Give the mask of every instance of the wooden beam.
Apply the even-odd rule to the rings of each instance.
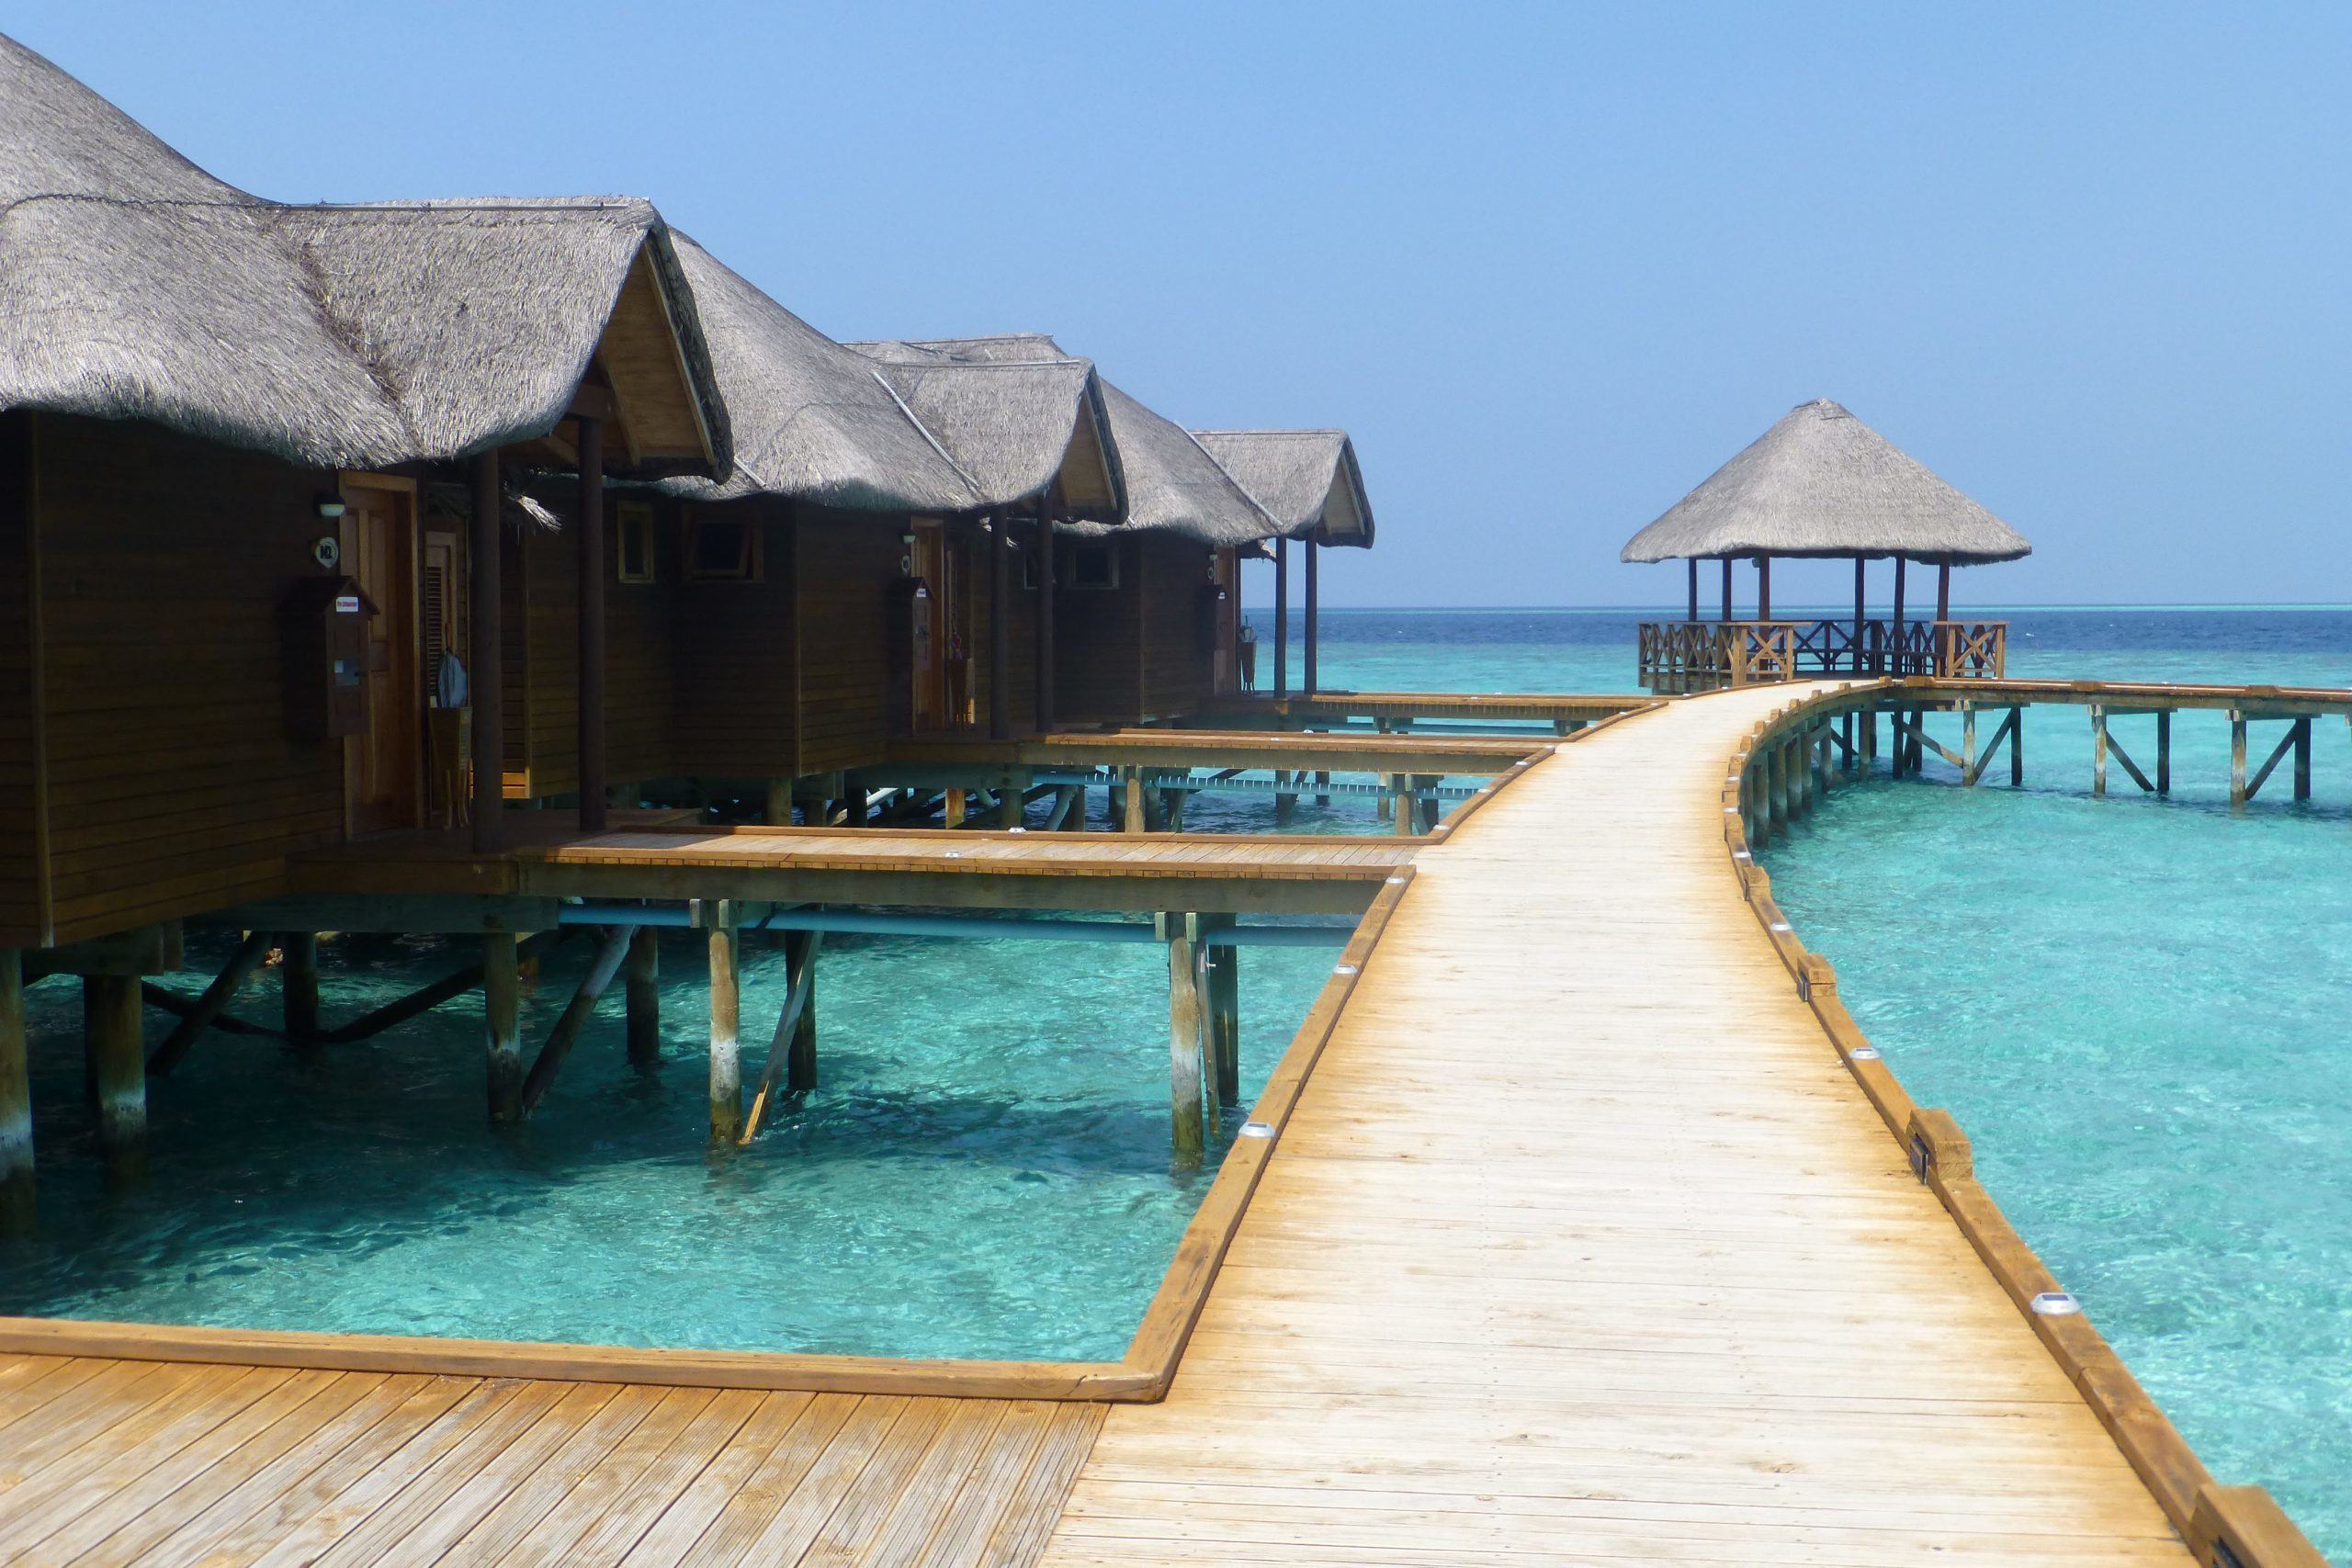
[[[482,986],[484,999],[486,1064],[489,1117],[494,1124],[518,1123],[522,1117],[523,1066],[520,1053],[520,1016],[521,985],[518,943],[514,932],[490,932],[483,937]]]
[[[544,1098],[578,1038],[623,963],[637,927],[616,926],[605,929],[592,964],[531,1065],[522,1089],[521,1111],[526,1118]]]
[[[2120,763],[2143,793],[2154,794],[2154,786],[2120,741],[2109,734],[2109,744],[2113,759]]]
[[[2233,791],[2233,803],[2242,805],[2255,797],[2280,761],[2295,747],[2298,738],[2298,725],[2291,724],[2249,784],[2245,784],[2242,793]],[[2243,720],[2233,739],[2233,778],[2242,780],[2244,760]]]
[[[2160,795],[2169,795],[2170,773],[2172,712],[2168,709],[2160,709],[2155,713],[2157,743],[2156,775],[2156,793]]]
[[[2011,707],[2001,723],[1996,727],[1983,752],[1975,757],[1963,775],[1963,784],[1972,786],[1978,783],[1995,757],[1999,754],[2005,742],[2014,745],[2021,710]]]
[[[1148,831],[1148,819],[1143,780],[1143,769],[1130,766],[1120,769],[1124,813],[1124,831],[1130,834],[1140,834]]]
[[[279,933],[280,970],[285,1037],[299,1049],[311,1049],[319,1043],[320,988],[316,931],[303,931]]]
[[[661,1053],[659,970],[659,931],[652,926],[639,927],[632,936],[625,973],[628,1058],[631,1066],[644,1072],[658,1067]]]
[[[817,953],[822,937],[821,931],[786,931],[787,995],[769,1046],[763,1070],[737,1141],[739,1146],[751,1144],[781,1083],[787,1097],[808,1092],[815,1088],[816,1067],[813,1003]]]
[[[1023,826],[1026,797],[1029,786],[1029,775],[1024,772],[1010,775],[1000,784],[997,804],[997,826],[1001,829],[1012,829]]]
[[[167,1076],[185,1057],[195,1042],[226,1009],[266,955],[273,942],[271,933],[262,931],[248,931],[215,979],[198,998],[192,1011],[182,1017],[147,1060],[147,1072],[153,1077]]]
[[[479,454],[474,465],[472,518],[469,526],[469,702],[471,706],[472,842],[477,854],[497,854],[504,849],[503,791],[503,640],[501,575],[503,494],[498,455],[494,449]]]
[[[575,528],[577,558],[577,818],[582,833],[602,833],[606,827],[605,611],[604,429],[601,418],[579,417],[578,499]]]
[[[1202,998],[1200,928],[1198,916],[1170,912],[1160,917],[1169,954],[1171,1141],[1173,1159],[1179,1167],[1197,1166],[1204,1157],[1205,1141],[1204,1102],[1205,1089]]]
[[[92,976],[85,978],[85,1047],[101,1146],[110,1178],[132,1178],[143,1173],[146,1157],[147,1111],[144,1077],[143,1015],[140,979],[122,976]]]
[[[742,1122],[740,1043],[740,942],[732,900],[717,902],[717,918],[707,933],[710,987],[709,998],[708,1100],[711,1141],[718,1145],[732,1145],[741,1135]]]
[[[19,1234],[31,1228],[36,1219],[34,1137],[28,1073],[28,1033],[22,958],[18,949],[0,949],[0,1232]]]

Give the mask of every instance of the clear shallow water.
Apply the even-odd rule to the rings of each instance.
[[[56,980],[31,988],[43,1235],[0,1247],[0,1311],[188,1324],[922,1357],[1117,1359],[1213,1172],[1171,1171],[1168,1143],[1165,952],[1153,945],[828,937],[819,973],[820,1089],[732,1157],[706,1156],[707,963],[700,942],[679,931],[662,944],[665,1063],[647,1077],[626,1066],[616,986],[530,1124],[503,1134],[484,1123],[480,1001],[469,998],[366,1043],[329,1048],[307,1068],[272,1040],[209,1034],[179,1072],[152,1086],[153,1179],[122,1196],[105,1191],[81,1095],[78,987]],[[1329,969],[1327,950],[1251,948],[1241,955],[1245,1100],[1253,1096]],[[329,1022],[352,1016],[464,961],[437,942],[344,941],[326,946]],[[782,953],[745,938],[743,1006],[747,1077],[755,1075],[782,996]],[[526,1011],[526,1050],[536,1050],[587,964],[593,942],[580,938],[550,955]],[[263,975],[238,1010],[275,1022],[277,982]]]
[[[533,1125],[509,1139],[482,1126],[478,1005],[299,1068],[273,1043],[215,1035],[154,1095],[157,1181],[126,1200],[103,1195],[80,1102],[76,994],[54,983],[34,990],[44,1213],[72,1254],[35,1246],[0,1252],[0,1308],[198,1322],[920,1355],[1116,1356],[1205,1182],[1166,1168],[1164,977],[1155,948],[829,940],[820,1001],[825,1089],[741,1160],[704,1159],[702,954],[682,936],[664,947],[668,1065],[649,1081],[624,1066],[616,1016],[593,1028]],[[2267,1483],[2327,1551],[2352,1558],[2352,1309],[2351,1056],[2341,1022],[2352,999],[2352,747],[2341,725],[2318,728],[2314,805],[2289,804],[2283,773],[2243,818],[2226,811],[2226,730],[2218,716],[2177,720],[2173,801],[2143,801],[2118,766],[2109,800],[2089,800],[2089,727],[2079,710],[2028,711],[2028,789],[1959,790],[1932,758],[1928,781],[1845,789],[1767,859],[1804,935],[1838,964],[1844,994],[1919,1098],[1961,1117],[1992,1190],[2221,1476]],[[1324,612],[1323,682],[1359,689],[1633,691],[1634,612]],[[2012,671],[2020,675],[2352,685],[2352,611],[2012,611]],[[1324,976],[1328,953],[1254,949],[1243,954],[1246,1086],[1252,1093]],[[399,947],[329,956],[330,1010],[346,1017],[458,960]],[[779,1003],[775,956],[747,943],[747,1058]],[[1269,799],[1200,795],[1193,826],[1268,831]],[[530,1011],[535,1045],[587,956],[579,947],[551,961]],[[1369,830],[1370,803],[1307,800],[1293,830]],[[2120,742],[2153,766],[2145,719],[2116,721]],[[271,1017],[275,981],[263,977],[243,1010]]]

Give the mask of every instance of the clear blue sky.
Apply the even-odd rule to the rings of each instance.
[[[2352,421],[2352,8],[2179,6],[1129,5],[368,5],[17,0],[1,22],[223,178],[282,199],[638,192],[795,310],[839,337],[1046,329],[1171,418],[1200,425],[1345,424],[1355,435],[1382,527],[1378,549],[1329,557],[1332,604],[1587,604],[1679,600],[1680,569],[1620,567],[1621,543],[1798,400],[1835,397],[2036,541],[2032,560],[1959,574],[1963,603],[2352,600],[2342,478]],[[1848,592],[1841,570],[1781,570],[1781,602]]]

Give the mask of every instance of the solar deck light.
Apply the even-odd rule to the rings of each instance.
[[[1752,854],[1747,850],[1743,849],[1733,852],[1733,857],[1736,860],[1752,860]]]
[[[1245,1122],[1239,1130],[1239,1135],[1246,1138],[1263,1140],[1272,1138],[1276,1131],[1272,1124],[1260,1121],[1252,1120]]]
[[[2079,1301],[2070,1293],[2064,1292],[2045,1292],[2038,1293],[2030,1300],[2030,1309],[2036,1315],[2050,1316],[2062,1316],[2078,1314],[2082,1310]]]
[[[1772,921],[1769,929],[1774,932],[1787,932],[1793,930],[1788,921]]]
[[[1352,976],[1359,973],[1358,965],[1343,963],[1334,966],[1333,975],[1346,976]]]
[[[1860,1061],[1876,1061],[1882,1058],[1882,1052],[1873,1045],[1865,1044],[1857,1047],[1849,1053],[1850,1059]]]

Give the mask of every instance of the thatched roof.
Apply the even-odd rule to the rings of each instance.
[[[1109,435],[1105,393],[1090,360],[1055,356],[1030,360],[885,363],[878,371],[928,430],[934,434],[994,506],[1031,500],[1053,487],[1057,515],[1109,523],[1124,517],[1126,504],[1122,466]]]
[[[150,421],[316,467],[372,467],[458,456],[548,434],[563,417],[634,270],[649,263],[684,353],[700,429],[691,467],[725,468],[728,428],[666,230],[650,204],[628,197],[292,207],[254,197],[208,175],[42,57],[0,37],[0,405]],[[684,466],[650,460],[648,472]]]
[[[1629,542],[1620,555],[1626,563],[1757,555],[1849,558],[1899,555],[1916,560],[1957,564],[2010,560],[2031,553],[2028,542],[1982,506],[1958,491],[1835,402],[1824,400],[1800,405]]]
[[[1244,545],[1277,534],[1279,526],[1188,433],[1105,381],[1098,381],[1109,441],[1125,485],[1125,527],[1174,532],[1216,547]],[[1051,337],[1035,333],[986,337],[852,344],[895,367],[1029,362],[1070,358]]]
[[[1277,523],[1285,537],[1314,537],[1318,543],[1369,547],[1374,541],[1374,519],[1351,442],[1343,430],[1195,430],[1192,434]]]
[[[723,481],[671,480],[664,489],[718,499],[766,494],[850,509],[886,512],[960,512],[990,504],[979,487],[909,409],[871,360],[823,335],[718,260],[692,239],[679,235],[675,246],[697,306],[735,438],[735,471]]]

